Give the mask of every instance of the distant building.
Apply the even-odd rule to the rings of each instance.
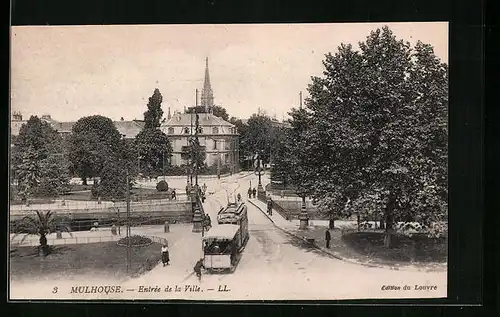
[[[209,166],[217,165],[220,166],[226,166],[239,170],[239,140],[237,128],[232,124],[212,114],[212,109],[214,105],[214,98],[209,76],[208,59],[206,59],[206,63],[204,84],[201,96],[201,106],[195,106],[199,117],[199,141],[201,146],[205,147],[206,155],[205,163]],[[177,112],[171,115],[169,110],[169,119],[161,125],[161,129],[170,139],[173,150],[173,154],[171,158],[171,164],[180,166],[189,163],[182,158],[183,147],[188,145],[189,139],[194,132],[195,124],[195,113],[183,113]]]
[[[129,121],[121,120],[119,121],[114,121],[114,124],[119,132],[127,139],[134,139],[139,132],[141,131],[144,124],[141,120],[135,120]],[[64,136],[68,135],[72,132],[72,128],[75,123],[74,121],[68,122],[60,122],[55,120],[49,115],[42,115],[40,118],[41,120],[50,124],[52,128]],[[22,125],[23,125],[28,121],[23,119],[22,114],[18,112],[14,112],[12,116],[11,123],[11,135],[15,137],[18,135]]]

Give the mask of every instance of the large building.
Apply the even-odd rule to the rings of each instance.
[[[206,153],[206,158],[205,163],[209,166],[227,167],[235,170],[239,170],[239,141],[237,129],[234,125],[214,115],[212,109],[214,106],[214,98],[211,85],[207,57],[206,62],[204,84],[201,96],[201,106],[196,106],[199,117],[199,127],[200,125],[199,137],[200,145],[205,147]],[[192,113],[182,113],[177,111],[172,115],[169,107],[167,120],[161,125],[160,129],[169,137],[173,150],[173,154],[171,158],[171,164],[180,166],[189,163],[181,157],[183,146],[188,145],[188,140],[194,133],[195,115]],[[140,120],[127,121],[122,119],[114,123],[119,132],[127,139],[134,139],[138,133],[142,130],[144,123]],[[59,122],[51,118],[51,115],[42,115],[41,120],[50,124],[55,130],[64,135],[69,135],[75,122]],[[27,122],[20,113],[16,112],[12,114],[11,125],[11,136],[17,136],[22,125]]]
[[[201,96],[201,106],[196,105],[199,121],[199,125],[200,129],[198,134],[200,145],[205,147],[206,155],[205,163],[209,166],[225,166],[235,170],[239,169],[239,143],[238,131],[234,125],[213,114],[212,109],[214,106],[214,98],[211,85],[207,57],[206,62],[204,84]],[[183,165],[188,163],[182,157],[183,147],[187,146],[190,138],[195,131],[195,113],[185,113],[175,112],[172,116],[169,112],[167,121],[163,123],[161,129],[170,139],[173,149],[173,154],[171,160],[171,164],[176,165]]]

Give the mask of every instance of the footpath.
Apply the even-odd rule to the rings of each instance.
[[[353,264],[371,267],[382,268],[392,270],[419,271],[439,271],[446,270],[446,265],[438,264],[434,265],[430,264],[425,267],[419,267],[409,264],[401,264],[395,263],[387,264],[373,263],[379,262],[367,256],[361,256],[347,246],[342,240],[342,228],[347,228],[352,227],[352,221],[335,221],[336,228],[330,231],[331,235],[330,248],[326,248],[325,233],[328,227],[328,221],[314,220],[309,222],[309,227],[305,230],[299,230],[299,219],[287,220],[276,211],[272,212],[272,216],[267,213],[267,204],[257,199],[247,199],[247,201],[261,211],[279,229],[287,234],[302,240],[328,256],[340,260]]]

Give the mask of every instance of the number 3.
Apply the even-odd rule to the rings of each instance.
[[[58,287],[54,287],[52,293],[54,293],[54,294],[58,292]]]

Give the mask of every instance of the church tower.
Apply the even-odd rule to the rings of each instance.
[[[206,112],[210,111],[214,104],[214,100],[213,93],[210,81],[209,71],[208,64],[208,56],[206,59],[205,77],[204,80],[204,84],[201,96],[201,106],[205,107]]]

